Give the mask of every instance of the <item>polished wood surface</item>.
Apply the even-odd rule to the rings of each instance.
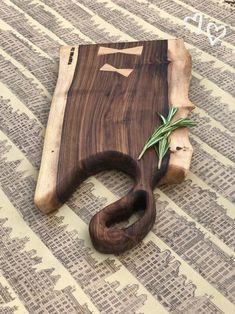
[[[155,221],[156,211],[152,190],[158,183],[179,182],[184,178],[191,160],[192,148],[189,142],[186,129],[172,135],[171,144],[172,154],[168,153],[163,161],[161,169],[157,170],[157,158],[153,149],[149,149],[139,162],[137,158],[144,144],[155,128],[161,123],[155,112],[159,112],[166,116],[170,106],[179,106],[178,117],[186,116],[193,107],[187,97],[191,71],[191,60],[182,40],[163,40],[156,41],[87,45],[76,47],[62,47],[60,58],[60,71],[49,118],[39,178],[35,195],[35,203],[43,212],[50,212],[56,209],[68,199],[71,194],[85,178],[102,170],[113,169],[120,169],[134,178],[135,184],[129,193],[121,199],[103,209],[92,218],[89,227],[92,242],[97,250],[107,253],[119,253],[134,246],[148,233]],[[143,214],[138,221],[126,228],[121,229],[110,227],[113,223],[126,219],[139,210],[143,210]],[[47,189],[43,184],[47,179]],[[174,152],[174,144],[177,148]]]

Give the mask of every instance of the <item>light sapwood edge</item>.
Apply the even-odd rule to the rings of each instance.
[[[174,121],[180,118],[186,118],[190,112],[195,108],[194,104],[189,100],[188,95],[191,76],[191,71],[192,65],[191,56],[186,48],[185,48],[183,39],[173,39],[168,41],[168,50],[167,54],[169,63],[168,68],[168,99],[170,107],[177,107],[178,109],[177,113],[173,120]],[[167,171],[164,177],[161,179],[160,184],[170,184],[183,182],[189,170],[193,151],[192,145],[189,143],[188,128],[178,128],[169,136],[170,152],[170,157]]]
[[[62,205],[59,201],[56,193],[56,189],[58,165],[60,146],[64,115],[67,99],[67,94],[73,79],[74,74],[77,62],[78,52],[79,46],[75,47],[72,58],[71,55],[71,50],[72,46],[62,46],[60,49],[60,58],[58,78],[55,90],[53,95],[46,131],[42,156],[41,163],[34,199],[35,204],[43,213],[48,213],[57,209]]]

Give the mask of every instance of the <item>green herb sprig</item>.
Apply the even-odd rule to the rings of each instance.
[[[196,122],[193,121],[189,119],[183,118],[179,119],[172,123],[171,122],[178,110],[178,108],[171,108],[167,117],[167,118],[160,114],[159,115],[163,123],[162,125],[155,129],[153,133],[147,141],[144,146],[143,149],[138,158],[138,160],[140,160],[147,149],[153,146],[159,159],[158,164],[158,169],[160,169],[162,161],[162,160],[166,154],[170,146],[169,147],[168,139],[169,135],[176,129],[180,127],[191,127],[196,125]]]

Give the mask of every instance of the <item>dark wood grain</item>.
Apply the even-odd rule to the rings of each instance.
[[[90,234],[94,245],[99,251],[118,253],[131,247],[141,240],[151,228],[155,220],[155,205],[152,193],[153,187],[163,175],[167,166],[167,162],[163,163],[161,171],[156,172],[156,154],[151,148],[139,162],[137,158],[145,142],[154,129],[160,122],[156,112],[167,115],[168,111],[167,65],[167,41],[150,41],[146,42],[107,44],[100,46],[120,49],[143,46],[143,50],[141,55],[118,53],[103,55],[98,55],[99,45],[87,45],[79,47],[77,66],[74,78],[68,94],[63,126],[57,178],[57,195],[61,202],[65,202],[80,182],[89,176],[106,169],[118,169],[127,173],[133,177],[136,183],[135,187],[122,199],[107,207],[93,217],[90,223]],[[126,219],[140,207],[145,210],[141,219],[131,226],[122,230],[108,227],[111,221]],[[130,75],[126,77],[116,72],[99,71],[104,64],[108,64],[120,69],[133,69]]]
[[[107,253],[120,253],[132,247],[142,239],[148,233],[155,221],[156,212],[152,189],[157,184],[179,183],[183,181],[189,169],[193,150],[189,141],[187,128],[179,128],[170,135],[170,149],[168,155],[164,158],[161,169],[157,170],[157,159],[154,150],[150,148],[139,162],[137,158],[147,139],[160,122],[156,112],[167,115],[169,107],[177,107],[178,110],[174,119],[185,118],[194,107],[188,98],[188,93],[191,76],[191,56],[185,48],[182,38],[169,40],[77,46],[62,46],[60,50],[60,64],[57,84],[53,96],[46,132],[41,163],[34,200],[36,205],[45,213],[49,213],[59,208],[84,179],[102,170],[118,169],[132,176],[134,180],[134,186],[126,196],[95,214],[91,220],[89,227],[92,242],[97,250]],[[140,219],[130,226],[121,229],[112,225],[126,219],[140,209],[142,213]]]

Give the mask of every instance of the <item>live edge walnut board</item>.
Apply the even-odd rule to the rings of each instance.
[[[58,79],[51,106],[47,127],[41,164],[35,195],[35,203],[45,214],[57,209],[65,202],[82,181],[100,171],[110,169],[118,169],[133,177],[135,184],[126,196],[96,213],[90,221],[89,230],[94,247],[101,252],[118,254],[134,246],[147,234],[155,222],[156,208],[152,190],[158,184],[180,183],[184,179],[190,164],[192,153],[192,147],[189,142],[187,128],[176,129],[170,137],[170,151],[164,159],[161,168],[157,170],[157,157],[154,149],[148,149],[141,160],[136,160],[146,141],[156,127],[161,124],[156,111],[166,116],[170,106],[179,108],[175,119],[186,116],[194,107],[187,97],[191,75],[191,58],[185,47],[182,39],[162,40],[101,44],[74,46],[65,46],[60,49],[60,62]],[[122,229],[111,226],[116,222],[127,219],[137,210],[142,210],[143,214],[134,224]]]

